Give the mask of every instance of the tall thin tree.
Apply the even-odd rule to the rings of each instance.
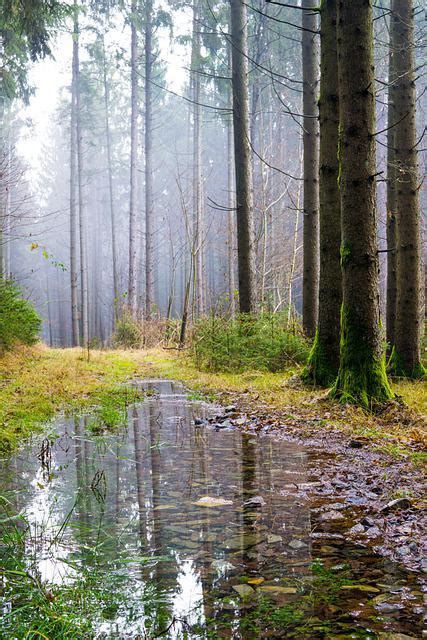
[[[372,0],[338,0],[338,17],[337,30],[340,119],[340,180],[342,232],[341,259],[343,282],[343,300],[341,314],[341,334],[340,367],[332,395],[343,402],[357,403],[369,409],[375,404],[390,399],[393,395],[386,376],[382,334],[380,328],[379,287],[379,269],[376,216],[375,111],[375,86],[373,56],[373,29]]]
[[[137,64],[138,53],[137,30],[137,0],[132,0],[131,7],[131,120],[130,143],[131,147],[130,152],[130,191],[129,214],[129,253],[128,276],[128,303],[132,314],[136,314],[137,306],[137,206],[137,162],[138,140],[138,131],[137,127],[138,119],[138,87]]]
[[[333,383],[337,376],[339,365],[340,335],[339,323],[342,294],[340,271],[341,215],[340,206],[340,197],[338,185],[338,160],[337,156],[338,144],[339,116],[337,51],[336,37],[337,5],[336,0],[324,0],[321,5],[321,73],[319,106],[320,128],[320,270],[319,293],[319,311],[318,326],[315,340],[304,375],[306,380],[320,385],[327,386]]]
[[[233,113],[234,139],[234,148],[236,183],[237,238],[238,254],[239,302],[240,313],[254,313],[256,308],[255,275],[254,232],[252,181],[251,148],[249,134],[248,68],[247,27],[246,4],[241,0],[231,0],[231,29],[232,63]]]
[[[153,0],[145,0],[145,22],[144,26],[145,36],[145,123],[144,141],[145,161],[145,312],[147,318],[152,316],[154,305],[154,238],[153,234],[154,216],[153,177],[153,111],[152,88],[153,54]]]
[[[421,336],[423,324],[419,190],[419,178],[417,158],[416,121],[416,91],[415,82],[413,0],[394,0],[392,9],[395,20],[395,63],[396,85],[394,95],[396,124],[395,129],[396,192],[397,254],[397,287],[395,345],[393,357],[394,373],[410,377],[421,377],[425,371],[421,361]]]
[[[77,183],[77,154],[76,149],[77,145],[76,126],[76,94],[77,72],[78,49],[77,32],[78,27],[77,12],[77,2],[75,0],[74,7],[72,61],[71,102],[70,141],[70,275],[71,297],[71,328],[72,346],[78,346],[80,342],[78,300],[78,236],[77,232],[78,228],[77,193],[76,189]]]
[[[303,198],[304,202],[303,229],[303,323],[304,331],[310,336],[314,336],[316,330],[318,315],[319,276],[319,138],[318,107],[317,103],[318,95],[319,71],[318,40],[317,30],[318,26],[317,12],[313,10],[313,0],[302,0],[302,7],[306,9],[302,16],[302,50],[304,131],[303,136],[304,158],[304,189]]]
[[[393,0],[392,1],[389,29],[389,60],[388,83],[388,101],[387,112],[388,116],[387,131],[387,184],[386,207],[387,263],[387,287],[386,310],[386,335],[389,348],[392,351],[395,341],[396,309],[397,280],[396,275],[397,264],[396,241],[396,184],[395,131],[396,116],[395,105],[396,79],[395,67],[396,33],[396,15],[393,9]]]

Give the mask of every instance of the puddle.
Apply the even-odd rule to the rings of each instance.
[[[48,593],[58,585],[81,590],[81,600],[95,634],[68,637],[125,638],[251,639],[260,638],[422,638],[422,595],[417,575],[375,555],[371,551],[346,543],[339,533],[339,523],[321,525],[303,500],[296,500],[289,488],[312,481],[309,469],[312,452],[299,445],[242,435],[239,431],[194,424],[218,409],[188,398],[182,385],[167,381],[150,381],[140,384],[154,393],[129,411],[128,428],[113,435],[94,436],[85,430],[85,418],[58,420],[56,427],[61,437],[51,442],[38,440],[14,457],[2,462],[0,490],[8,514],[22,513],[30,528],[15,551],[21,566]],[[16,611],[26,603],[4,571],[0,587],[0,638],[16,638]],[[0,564],[8,568],[4,545],[0,547]],[[8,530],[4,513],[0,514],[3,532]],[[17,530],[26,529],[18,519]]]

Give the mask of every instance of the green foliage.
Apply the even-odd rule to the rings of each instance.
[[[235,319],[223,317],[213,316],[199,320],[195,327],[193,345],[193,357],[198,368],[213,371],[220,371],[239,372],[247,370],[262,370],[274,372],[281,371],[293,364],[306,362],[310,346],[299,329],[288,329],[286,313],[274,314],[265,312],[256,317],[252,317],[243,315]]]
[[[128,310],[123,309],[123,312],[116,325],[115,331],[113,335],[113,342],[114,346],[129,348],[137,348],[141,346],[142,338],[141,328],[139,324],[132,316]]]
[[[41,319],[30,303],[22,298],[20,290],[13,282],[0,279],[0,353],[10,349],[17,343],[22,343],[28,345],[34,344],[37,340],[41,324]]]

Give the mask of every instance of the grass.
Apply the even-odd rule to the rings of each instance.
[[[59,411],[63,409],[75,411],[97,406],[95,417],[102,419],[111,427],[118,423],[120,410],[130,399],[129,390],[121,386],[124,381],[136,375],[140,367],[141,356],[137,356],[131,352],[92,352],[88,361],[85,353],[80,349],[49,349],[41,345],[33,348],[20,348],[5,355],[0,361],[0,451],[6,452],[15,448],[20,441],[37,431]]]
[[[0,450],[7,451],[13,449],[19,441],[38,429],[61,409],[84,410],[94,405],[101,407],[104,422],[113,426],[119,419],[117,412],[126,400],[126,392],[121,384],[131,378],[162,377],[184,381],[194,393],[204,393],[211,400],[219,400],[228,404],[237,401],[242,410],[250,412],[261,406],[266,411],[279,413],[279,420],[295,425],[310,436],[320,429],[339,429],[351,436],[362,436],[399,455],[408,453],[421,462],[423,458],[419,450],[426,441],[425,423],[422,416],[427,406],[427,387],[422,381],[399,380],[392,384],[394,392],[402,398],[407,406],[394,403],[381,415],[371,415],[359,408],[339,405],[327,399],[325,392],[305,387],[296,381],[292,384],[292,375],[301,373],[301,368],[295,365],[279,373],[264,371],[228,372],[224,373],[199,371],[188,354],[173,350],[151,349],[147,351],[92,351],[89,362],[81,349],[51,349],[41,346],[30,348],[22,348],[0,359]]]

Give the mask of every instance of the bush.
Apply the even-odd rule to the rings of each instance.
[[[41,319],[31,304],[27,301],[23,299],[20,289],[11,281],[0,279],[0,353],[10,349],[17,343],[22,343],[28,345],[32,345],[37,341],[39,332],[41,325]]]
[[[299,328],[294,325],[292,329],[288,329],[286,314],[263,313],[256,317],[241,316],[235,319],[214,316],[202,319],[197,322],[194,329],[193,354],[197,368],[218,371],[241,372],[247,370],[265,370],[273,372],[284,370],[291,364],[304,363],[308,357],[309,349],[309,344]]]
[[[117,322],[114,333],[112,338],[114,346],[126,348],[139,348],[142,343],[142,334],[141,327],[137,320],[135,320],[127,309],[123,309],[122,315]]]

